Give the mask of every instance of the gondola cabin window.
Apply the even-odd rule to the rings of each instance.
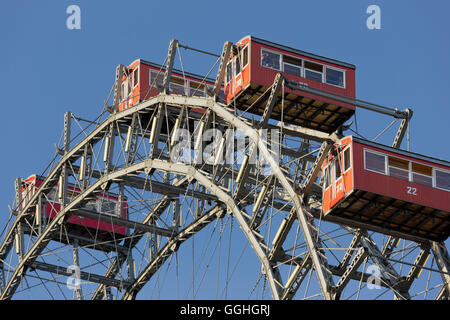
[[[433,171],[432,167],[427,166],[415,163],[412,163],[412,181],[420,184],[429,186],[433,186]]]
[[[169,88],[172,93],[181,95],[185,95],[202,97],[206,96],[205,84],[200,82],[189,79],[188,78],[184,79],[180,77],[172,76],[169,83]],[[163,84],[164,72],[159,72],[155,70],[151,70],[149,73],[149,78],[150,88],[155,88],[162,87]],[[223,98],[223,88],[221,92]]]
[[[339,160],[337,159],[335,159],[334,162],[335,173],[335,177],[336,181],[340,178],[342,173],[341,170],[341,164]]]
[[[139,81],[139,74],[138,70],[140,69],[136,68],[135,68],[133,72],[133,87],[136,87],[138,85]]]
[[[108,215],[114,216],[118,216],[117,201],[109,198],[105,196],[98,196],[94,199],[90,200],[81,206],[81,208],[86,210]],[[55,203],[60,204],[58,197],[58,187],[56,184],[50,191],[47,195],[46,201],[48,200],[47,204],[51,206]],[[67,201],[70,202],[74,200],[80,193],[80,191],[72,189],[67,190]]]
[[[128,76],[126,81],[127,83],[127,95],[131,93],[132,90],[131,85],[132,81],[131,77],[133,76],[130,76],[132,75]]]
[[[295,76],[302,77],[302,60],[289,56],[283,55],[283,71],[286,73],[291,74]]]
[[[155,88],[162,87],[164,75],[164,72],[160,72],[152,70],[149,73],[150,77],[149,81],[150,85],[150,88]]]
[[[276,70],[282,71],[287,74],[305,78],[311,80],[324,83],[343,88],[345,88],[345,71],[322,65],[322,64],[293,57],[293,56],[273,52],[265,49],[261,49],[261,65],[264,67]],[[238,74],[237,69],[235,74]],[[244,60],[244,67],[246,64]],[[245,49],[244,51],[244,57],[245,55]]]
[[[308,61],[305,61],[304,65],[305,67],[305,78],[316,81],[321,82],[323,82],[323,66],[319,64]]]
[[[449,191],[450,191],[450,172],[440,171],[442,170],[435,169],[435,184],[437,188],[442,189]]]
[[[233,61],[235,65],[235,75],[238,76],[236,75],[240,74],[241,70],[241,61],[242,63],[241,58],[240,60],[238,55],[237,57],[233,59]]]
[[[329,84],[341,87],[345,87],[344,80],[345,82],[344,72],[333,68],[326,67],[326,83]]]
[[[245,68],[245,67],[248,63],[249,57],[248,59],[248,54],[249,46],[247,45],[243,50],[243,68]]]
[[[121,101],[124,101],[126,97],[126,91],[125,82],[123,82],[121,86],[121,91],[120,93]]]
[[[203,97],[205,96],[205,85],[194,81],[189,81],[190,85],[190,96],[194,96]]]
[[[281,54],[276,53],[263,49],[261,51],[261,66],[277,70],[281,70],[280,66]]]
[[[247,44],[244,49],[240,49],[239,54],[234,57],[233,59],[235,66],[235,76],[239,75],[244,68],[248,65],[248,50],[249,46]]]
[[[172,76],[169,83],[169,89],[171,93],[182,95],[187,95],[187,90],[186,83],[183,79]]]
[[[351,168],[351,157],[350,146],[348,146],[344,151],[343,155],[344,169],[344,173]]]
[[[231,81],[232,77],[232,61],[231,61],[227,64],[226,81],[227,84]]]
[[[386,170],[386,162],[385,155],[383,155],[365,150],[364,154],[364,158],[365,168],[367,170],[385,174]]]
[[[388,159],[389,168],[388,166],[389,175],[397,178],[409,181],[409,162],[405,160],[394,157],[389,156]]]
[[[449,172],[429,166],[404,159],[371,151],[364,149],[364,167],[366,170],[374,172],[427,186],[450,191],[450,172]]]
[[[325,189],[327,189],[330,185],[331,181],[330,180],[330,166],[326,166],[328,167],[325,167],[324,172],[324,181]]]

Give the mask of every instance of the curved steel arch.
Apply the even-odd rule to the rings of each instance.
[[[322,293],[325,299],[334,299],[337,295],[333,292],[334,286],[326,262],[320,252],[309,214],[304,209],[302,196],[297,194],[276,162],[269,152],[263,139],[259,137],[259,132],[243,119],[238,117],[228,110],[227,107],[210,99],[162,94],[141,104],[116,114],[112,115],[96,128],[72,149],[63,156],[44,182],[44,187],[48,187],[55,183],[64,165],[75,161],[81,156],[84,145],[93,144],[101,140],[108,131],[110,126],[114,121],[129,120],[135,113],[151,111],[154,106],[160,103],[169,105],[198,107],[209,108],[226,122],[234,126],[246,134],[254,144],[258,146],[260,153],[271,167],[272,171],[288,195],[295,209],[296,216],[303,231],[312,264],[317,273]],[[207,177],[194,167],[189,165],[171,163],[157,159],[149,159],[138,163],[107,173],[89,187],[77,198],[66,206],[45,230],[27,253],[23,256],[4,289],[0,298],[11,298],[25,273],[29,264],[36,259],[67,214],[74,209],[90,194],[98,192],[102,189],[103,184],[133,172],[143,172],[147,169],[152,168],[186,175],[197,181],[212,192],[218,195],[218,199],[228,207],[234,214],[261,262],[266,273],[272,295],[275,299],[284,298],[283,288],[279,277],[277,268],[272,268],[272,262],[262,248],[234,199],[224,192]],[[192,229],[199,232],[214,215],[206,215],[201,217],[179,233],[162,248],[157,256],[128,288],[123,298],[128,299],[133,298],[155,270],[155,266],[159,266],[177,249],[179,244],[187,239]],[[0,247],[0,259],[4,257],[11,248],[16,228],[28,210],[43,192],[44,188],[40,188],[19,214],[7,236]],[[369,256],[375,257],[379,264],[384,264],[380,251],[374,251],[370,239],[363,235],[363,245]],[[343,277],[344,281],[337,284],[342,288],[348,279]],[[332,270],[335,275],[342,271]],[[366,255],[360,255],[357,259],[361,259]],[[449,282],[445,280],[447,288]]]
[[[305,230],[304,235],[312,239],[307,222],[302,209],[301,200],[295,192],[283,174],[256,130],[228,111],[225,106],[218,103],[211,99],[160,94],[146,102],[117,114],[113,114],[65,155],[60,160],[50,173],[39,190],[30,200],[15,221],[11,231],[11,238],[14,231],[14,226],[19,223],[22,216],[37,199],[41,192],[56,182],[56,177],[64,164],[68,161],[74,161],[81,156],[80,150],[87,144],[101,139],[111,123],[129,116],[159,103],[179,105],[185,105],[193,107],[205,107],[209,108],[226,121],[242,131],[257,145],[261,154],[268,163],[276,176],[291,198],[296,208],[298,215],[302,222],[302,226]],[[5,287],[0,298],[10,298],[14,293],[27,267],[39,254],[50,240],[51,233],[55,232],[67,213],[75,208],[84,197],[101,190],[101,186],[125,174],[150,168],[149,161],[158,161],[149,159],[140,163],[108,174],[102,177],[89,187],[57,214],[56,218],[51,222],[19,263]],[[203,176],[196,173],[206,188],[216,190],[226,201],[226,205],[230,207],[244,231],[247,238],[251,243],[267,274],[272,294],[275,299],[279,299],[280,293],[268,259],[242,215],[235,204],[233,199],[219,188],[215,187],[209,180],[205,181]],[[317,253],[312,251],[313,262],[319,261],[316,267],[320,278],[321,265],[319,260],[314,258]],[[171,165],[154,168],[174,170],[180,164],[169,164]],[[4,241],[0,250],[6,246]],[[191,176],[197,171],[190,171]],[[326,292],[324,285],[323,290],[326,297]],[[191,170],[195,170],[192,166]]]
[[[326,262],[323,257],[319,255],[319,249],[316,241],[313,236],[313,232],[305,214],[303,207],[302,198],[294,191],[293,187],[288,181],[282,172],[278,164],[267,149],[267,146],[261,138],[256,129],[255,129],[230,112],[223,106],[212,100],[208,103],[208,107],[221,117],[241,130],[258,146],[260,152],[270,166],[274,174],[278,179],[283,187],[287,191],[290,198],[294,205],[298,218],[300,222],[313,264],[317,274],[324,298],[328,300],[332,298],[331,287],[332,289],[332,280],[330,272],[326,268]]]
[[[192,177],[218,197],[234,214],[264,267],[268,277],[271,289],[275,291],[273,294],[275,299],[279,298],[278,290],[275,283],[273,271],[265,254],[255,236],[248,226],[244,217],[232,198],[193,167],[183,164],[177,164],[155,159],[148,159],[120,170],[109,173],[98,180],[83,192],[57,214],[33,246],[29,250],[20,262],[6,285],[0,298],[5,299],[11,298],[20,282],[20,280],[29,265],[36,259],[43,247],[50,239],[51,235],[59,226],[65,217],[70,211],[75,210],[82,200],[91,194],[101,191],[101,186],[109,181],[120,178],[125,175],[147,169],[157,169],[157,170],[174,172]],[[136,291],[136,288],[142,284],[142,280],[138,280],[129,291]],[[162,251],[156,261],[159,261],[166,253],[166,251]],[[177,235],[173,241],[178,241],[183,235]],[[145,278],[146,274],[137,278]]]
[[[4,260],[12,247],[15,230],[28,210],[34,205],[42,194],[43,190],[51,188],[56,182],[64,164],[67,162],[73,162],[80,158],[83,152],[83,147],[89,143],[94,143],[100,140],[109,129],[110,124],[122,119],[129,117],[135,112],[138,112],[149,108],[158,103],[160,98],[155,97],[133,108],[127,109],[120,113],[113,114],[97,127],[74,147],[61,157],[57,164],[49,173],[38,190],[29,200],[18,214],[11,227],[6,235],[4,240],[0,246],[0,260]]]
[[[255,235],[248,225],[244,216],[232,197],[217,186],[209,179],[193,166],[182,164],[171,164],[164,163],[158,160],[147,160],[152,162],[151,168],[162,170],[169,170],[174,173],[180,174],[191,177],[205,187],[217,197],[232,213],[236,218],[246,237],[255,251],[265,270],[274,299],[280,299],[280,293],[279,284],[277,284],[276,276],[265,253]],[[178,244],[186,240],[193,230],[199,225],[205,225],[211,215],[203,215],[195,222],[183,230],[167,243],[159,253],[157,257],[152,261],[148,265],[141,273],[126,291],[122,299],[132,299],[145,284],[155,272],[160,265],[167,259],[169,255],[175,252]]]

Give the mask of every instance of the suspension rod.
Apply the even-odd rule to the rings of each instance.
[[[335,100],[344,103],[356,106],[367,110],[376,112],[397,118],[404,119],[410,119],[410,114],[409,109],[405,109],[403,112],[395,108],[391,108],[375,104],[365,101],[357,99],[351,98],[322,89],[314,88],[292,81],[286,81],[286,86],[293,90],[297,90],[327,98]]]
[[[185,48],[183,49],[195,51],[201,53],[209,55],[216,57],[221,57],[221,55],[220,55],[206,51],[190,47],[189,47],[186,45],[178,44],[178,47]]]

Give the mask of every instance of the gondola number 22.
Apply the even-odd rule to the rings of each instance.
[[[408,186],[406,187],[407,189],[407,193],[413,195],[417,195],[417,189],[413,187]]]

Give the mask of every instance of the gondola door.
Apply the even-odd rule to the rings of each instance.
[[[331,203],[331,207],[332,207],[344,197],[343,179],[342,172],[342,164],[341,166],[342,161],[340,161],[341,158],[339,154],[338,156],[334,157],[332,161],[330,175],[331,173],[331,185],[332,189],[331,196],[332,196]]]

